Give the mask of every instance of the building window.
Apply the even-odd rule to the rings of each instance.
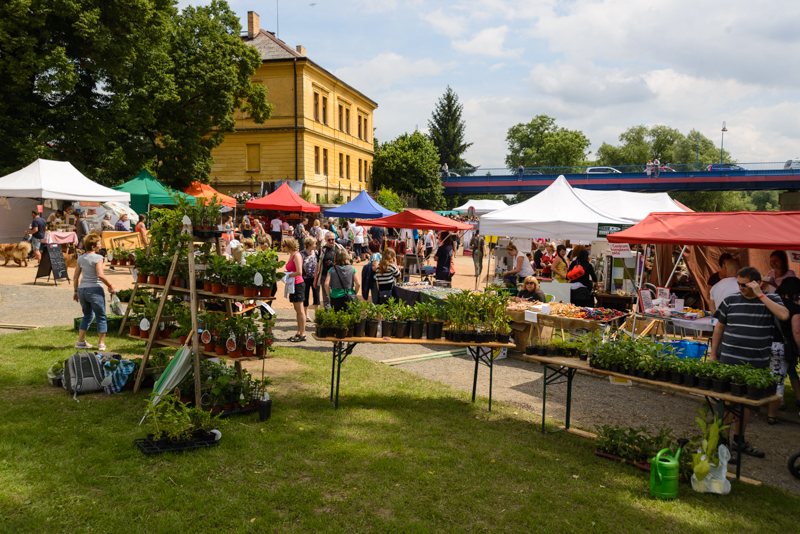
[[[348,108],[349,109],[345,109],[345,130],[349,135],[350,133],[350,109]]]
[[[322,122],[327,125],[327,98],[323,96],[322,99]]]
[[[358,138],[361,139],[362,137],[362,119],[360,115],[358,117]]]
[[[323,174],[327,176],[328,174],[328,151],[327,149],[323,149]]]
[[[369,176],[368,173],[368,163],[365,159],[364,164],[364,179],[365,185],[368,181]]]
[[[361,182],[362,182],[362,161],[360,158],[358,161],[358,181]]]
[[[314,104],[314,119],[315,121],[319,122],[319,93],[315,92],[314,95],[313,106]]]
[[[246,172],[260,172],[261,168],[260,151],[260,144],[246,144]]]
[[[366,142],[369,139],[368,134],[368,124],[367,117],[363,117],[363,138]]]
[[[348,195],[347,200],[349,202],[351,201],[351,197],[352,196]]]
[[[339,104],[338,108],[338,112],[339,126],[340,131],[344,132],[343,113],[343,106]]]
[[[320,202],[320,194],[318,194],[320,193],[316,194],[316,203],[319,204]]]
[[[339,152],[339,176],[342,177],[344,176],[344,161],[343,154]]]
[[[320,158],[319,147],[314,146],[314,151],[315,173],[316,174],[320,174]]]
[[[346,157],[346,176],[348,180],[351,178],[350,169],[350,157],[348,154]]]

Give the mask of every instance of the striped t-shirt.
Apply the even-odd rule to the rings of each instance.
[[[387,269],[385,273],[380,273],[376,269],[374,276],[375,280],[379,287],[384,286],[392,285],[397,276],[399,276],[399,270],[395,264],[390,264]]]
[[[748,363],[757,368],[764,368],[768,366],[773,338],[774,316],[760,298],[747,299],[738,293],[724,298],[714,315],[725,327],[721,343],[719,356],[722,363],[737,365]],[[765,297],[783,306],[782,302],[776,294],[767,293]]]

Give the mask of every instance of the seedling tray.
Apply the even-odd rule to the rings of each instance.
[[[254,407],[254,408],[234,410],[223,411],[216,415],[211,415],[221,419],[233,416],[240,416],[249,414],[254,413],[258,413],[258,407]]]
[[[174,442],[165,443],[147,438],[134,440],[135,443],[145,455],[154,455],[169,452],[181,452],[199,449],[208,448],[219,446],[219,441],[191,440],[183,442]]]

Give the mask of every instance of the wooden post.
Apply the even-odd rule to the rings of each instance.
[[[117,335],[121,336],[122,335],[128,319],[129,318],[131,309],[133,305],[134,298],[137,293],[139,282],[135,282],[133,287],[131,295],[127,304],[125,312]]]
[[[195,406],[201,407],[201,383],[199,359],[199,341],[197,315],[198,315],[198,303],[196,281],[196,274],[194,258],[194,250],[193,241],[188,241],[188,251],[187,256],[188,262],[189,278],[191,323],[192,327],[191,338],[193,345],[194,388],[195,400]]]

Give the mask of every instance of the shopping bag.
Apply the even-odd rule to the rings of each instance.
[[[731,457],[729,450],[725,445],[719,445],[718,450],[718,455],[719,461],[716,467],[712,464],[709,472],[702,480],[697,480],[696,474],[692,474],[691,481],[692,488],[698,492],[714,493],[724,495],[730,493],[731,487],[730,481],[726,477],[728,463]]]
[[[112,314],[120,316],[124,315],[124,311],[121,306],[121,302],[119,298],[116,293],[112,293],[110,301],[110,307]]]

